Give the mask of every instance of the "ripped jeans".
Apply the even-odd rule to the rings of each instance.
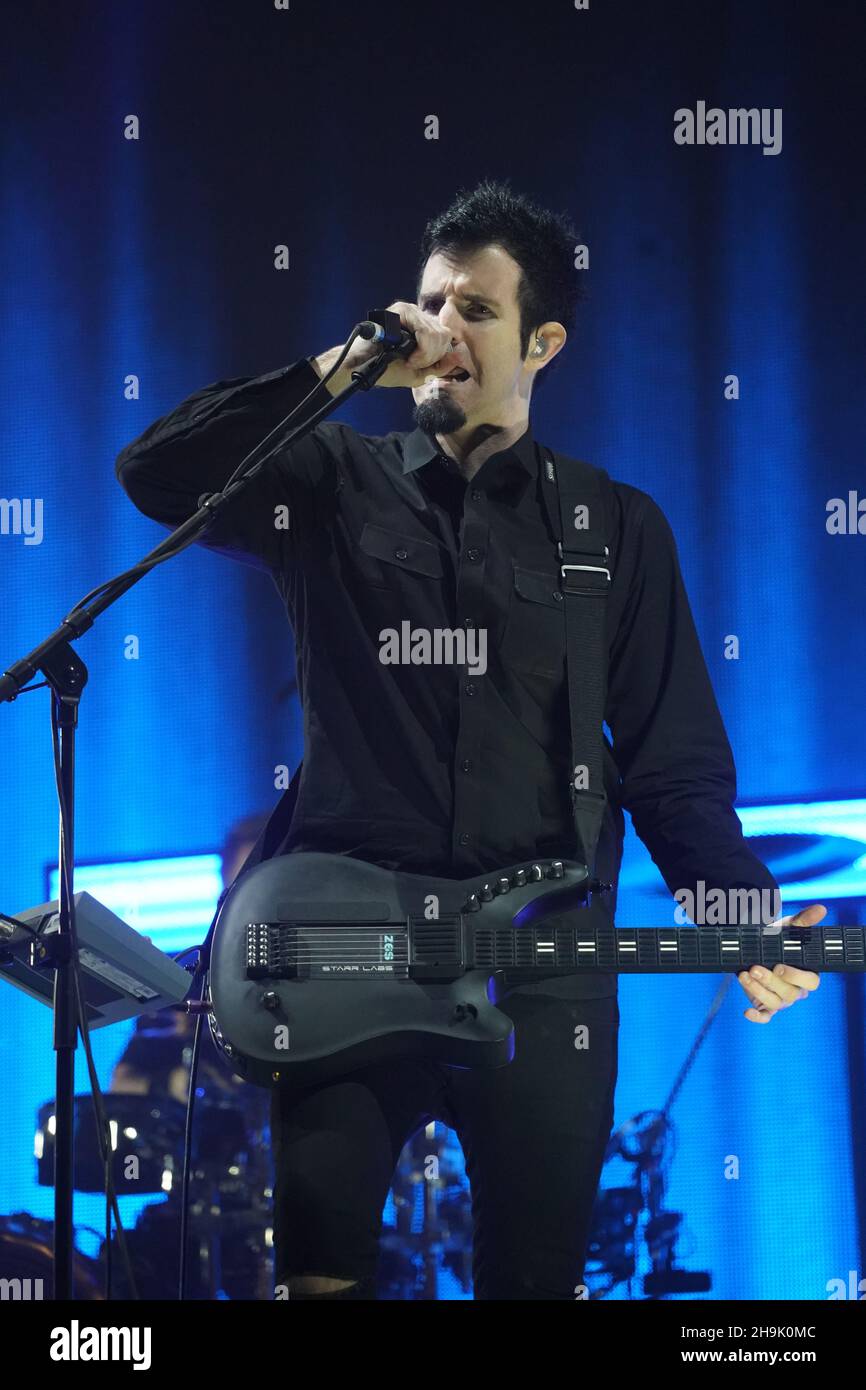
[[[462,1070],[418,1059],[376,1063],[338,1080],[307,1087],[274,1089],[271,1115],[275,1170],[274,1211],[275,1277],[294,1299],[292,1281],[307,1276],[352,1282],[348,1287],[310,1297],[375,1299],[381,1216],[400,1152],[415,1131],[436,1118],[455,1130],[463,1148],[472,1197],[474,1298],[489,1300],[573,1300],[581,1282],[595,1196],[613,1118],[619,1015],[617,996],[575,999],[511,992],[499,1005],[515,1023],[515,1059],[505,1067],[492,1070]]]

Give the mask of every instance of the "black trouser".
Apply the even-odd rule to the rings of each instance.
[[[305,1275],[357,1281],[348,1297],[374,1298],[382,1211],[401,1149],[419,1128],[437,1118],[456,1131],[464,1151],[472,1198],[474,1295],[476,1299],[574,1299],[581,1280],[595,1196],[613,1116],[619,1014],[616,996],[571,1000],[548,995],[511,993],[499,1005],[515,1022],[515,1058],[507,1066],[489,1071],[456,1069],[413,1059],[369,1066],[341,1080],[302,1089],[274,1090],[271,1123],[275,1165],[274,1226],[276,1284],[289,1286],[292,1278]]]

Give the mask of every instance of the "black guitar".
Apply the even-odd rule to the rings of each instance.
[[[620,928],[580,924],[581,912],[572,913],[572,925],[544,924],[546,919],[585,905],[602,885],[589,880],[586,867],[571,861],[544,860],[463,881],[390,872],[352,857],[299,852],[271,859],[243,874],[227,895],[215,924],[209,968],[212,1036],[237,1074],[259,1085],[333,1078],[362,1065],[395,1056],[420,1055],[459,1067],[502,1066],[513,1057],[513,1022],[496,1007],[504,969],[535,970],[546,975],[584,972],[651,973],[718,973],[783,962],[820,972],[865,971],[866,949],[863,926],[802,928],[742,927]]]

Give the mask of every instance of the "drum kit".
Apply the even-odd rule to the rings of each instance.
[[[246,1087],[242,1096],[197,1095],[195,1109],[195,1141],[190,1184],[186,1297],[192,1299],[270,1299],[273,1295],[271,1240],[271,1192],[266,1128],[267,1096]],[[177,1298],[185,1105],[171,1097],[108,1092],[104,1098],[111,1134],[114,1184],[118,1196],[154,1194],[154,1201],[143,1208],[126,1239],[139,1297],[146,1300],[171,1300]],[[105,1175],[98,1148],[91,1097],[85,1094],[75,1098],[76,1192],[103,1193]],[[35,1149],[39,1184],[53,1186],[53,1102],[39,1107]],[[0,1220],[6,1248],[32,1245],[36,1235],[23,1230],[18,1217]],[[130,1293],[115,1234],[112,1238],[112,1298],[128,1298]],[[98,1271],[106,1249],[103,1241],[99,1260],[91,1261],[80,1255],[82,1265],[97,1292],[81,1296],[103,1296]],[[51,1223],[44,1222],[36,1233],[47,1247],[50,1277]]]

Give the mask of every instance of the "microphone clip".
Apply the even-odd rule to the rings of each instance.
[[[379,343],[383,349],[399,352],[411,352],[415,346],[414,335],[410,334],[402,325],[398,313],[385,309],[370,309],[367,318],[359,327],[359,333],[362,338]]]

